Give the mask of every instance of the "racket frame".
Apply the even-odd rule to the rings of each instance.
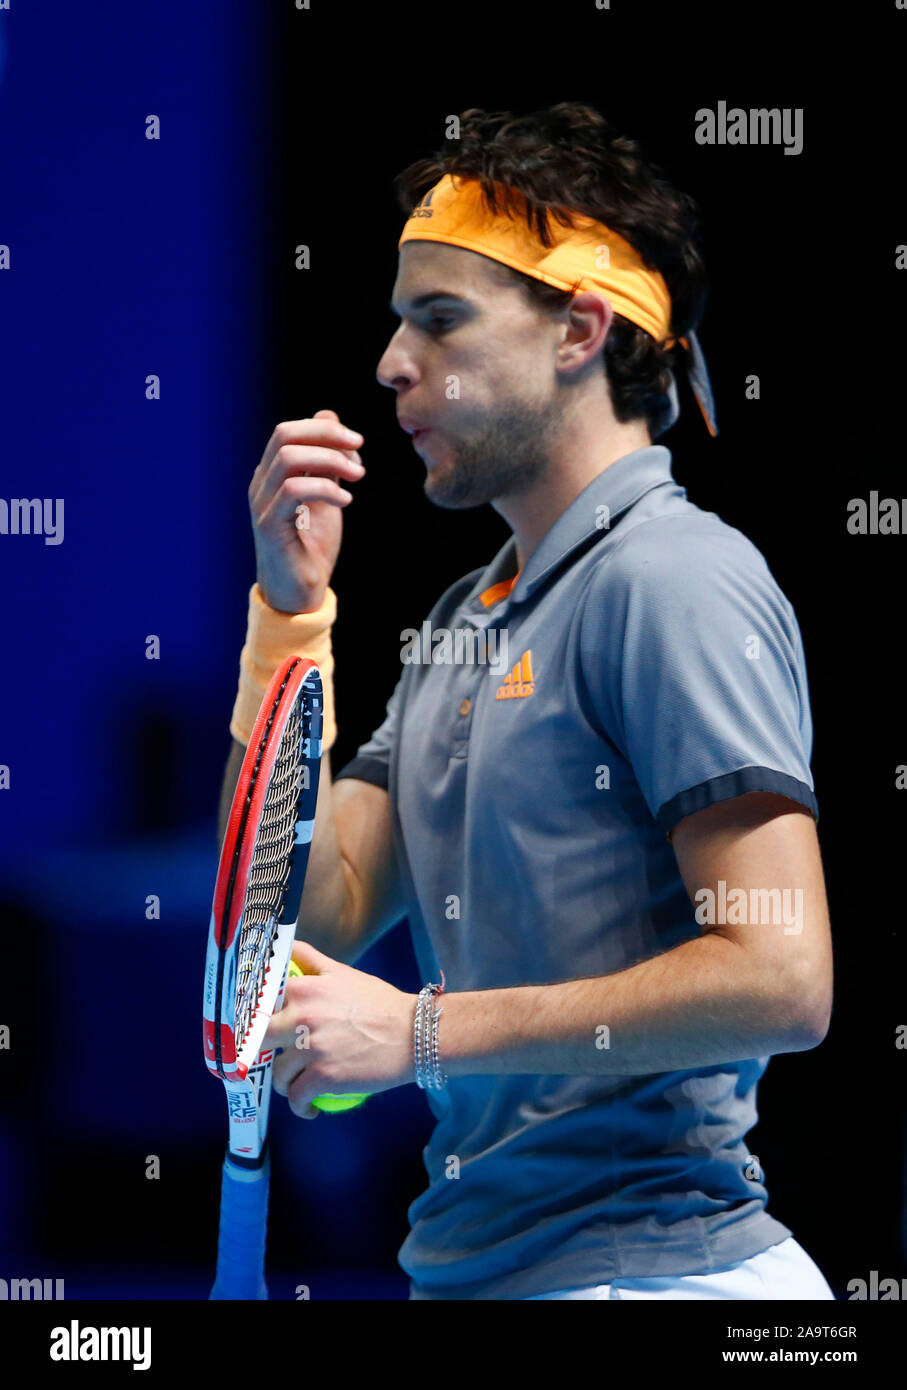
[[[323,694],[317,662],[292,655],[276,671],[263,698],[239,774],[221,849],[209,930],[205,975],[203,1041],[207,1069],[225,1083],[229,1118],[229,1157],[240,1167],[258,1167],[264,1163],[274,1050],[260,1048],[270,1018],[282,1006],[314,824],[320,766],[323,719]],[[244,901],[256,840],[245,832],[261,815],[282,737],[297,700],[301,698],[302,783],[298,791],[292,864],[262,991],[245,1036],[237,1049],[235,1033],[236,980]]]

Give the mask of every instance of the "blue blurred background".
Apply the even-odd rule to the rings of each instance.
[[[329,406],[365,435],[366,480],[357,485],[338,569],[336,772],[379,722],[399,670],[399,629],[419,623],[444,587],[493,555],[507,533],[493,513],[446,514],[424,502],[421,465],[400,434],[373,371],[387,336],[399,225],[392,175],[442,142],[444,117],[472,105],[523,110],[567,98],[591,100],[636,135],[704,205],[714,290],[701,337],[713,371],[722,437],[708,441],[690,400],[667,442],[692,498],[751,535],[794,604],[805,636],[816,727],[814,765],[838,959],[839,995],[833,1031],[819,1051],[775,1059],[759,1091],[763,1118],[750,1141],[765,1170],[772,1206],[838,1286],[875,1268],[892,1277],[904,1269],[904,1082],[891,1039],[902,1012],[903,918],[878,867],[897,846],[904,819],[892,769],[904,757],[902,708],[886,676],[890,593],[903,591],[892,540],[854,544],[841,520],[849,496],[901,488],[877,404],[897,393],[896,363],[855,348],[841,328],[839,242],[827,231],[847,128],[832,79],[810,72],[810,144],[801,159],[696,148],[688,136],[696,107],[718,100],[706,58],[692,53],[680,100],[673,96],[683,17],[667,18],[645,90],[609,56],[646,38],[645,16],[577,15],[571,79],[513,66],[505,41],[477,47],[467,80],[452,43],[427,47],[408,10],[328,13],[227,2],[128,8],[110,1],[0,12],[0,242],[11,258],[0,276],[0,454],[3,498],[63,499],[63,541],[0,535],[3,606],[2,754],[0,899],[5,944],[0,1021],[10,1028],[0,1116],[0,1276],[65,1278],[67,1297],[205,1298],[210,1284],[225,1122],[222,1092],[202,1065],[199,1022],[201,975],[217,848],[216,812],[254,560],[245,489],[275,423]],[[422,1094],[411,1087],[375,1097],[359,1112],[302,1126],[276,1101],[270,1259],[273,1297],[406,1298],[407,1285],[394,1260],[423,1180],[421,1153],[431,1122]],[[865,266],[861,331],[874,342],[876,305],[896,293],[885,259],[896,222],[884,150],[866,150],[861,173],[878,189],[876,242],[865,225],[849,231]],[[739,102],[803,104],[805,37],[792,32],[767,81],[758,46],[727,60]],[[404,923],[361,961],[405,989],[419,988]],[[765,374],[767,398],[754,410],[739,385],[750,370]],[[293,268],[298,244],[312,247],[312,270]],[[482,7],[457,7],[461,29]],[[768,233],[783,208],[784,236]]]
[[[3,1120],[0,1204],[6,1261],[66,1276],[67,1297],[205,1295],[216,1224],[217,1167],[225,1136],[223,1095],[200,1065],[199,986],[217,847],[215,814],[253,562],[244,489],[279,414],[268,375],[281,352],[276,337],[280,259],[291,265],[295,231],[275,230],[274,209],[287,176],[277,135],[278,8],[165,4],[147,13],[111,3],[0,17],[6,64],[0,94],[3,242],[11,247],[3,294],[2,442],[4,497],[63,499],[62,543],[47,545],[40,536],[3,536],[5,649],[3,739],[11,786],[3,800],[3,908],[18,961],[3,990],[12,1041]],[[406,1231],[405,1206],[421,1186],[420,1132],[427,1132],[428,1110],[409,1089],[373,1099],[361,1113],[314,1127],[290,1123],[284,1103],[275,1104],[274,1265],[297,1258],[284,1294],[306,1281],[317,1295],[405,1295],[393,1256]],[[371,966],[405,981],[412,965],[404,930],[372,953]],[[160,1180],[145,1178],[148,1156],[160,1157]],[[160,659],[145,658],[150,636],[159,638]],[[149,894],[160,900],[159,918],[145,916]],[[160,120],[160,139],[145,138],[150,118]],[[297,389],[294,413],[315,410]],[[160,381],[159,399],[147,398],[151,376]]]

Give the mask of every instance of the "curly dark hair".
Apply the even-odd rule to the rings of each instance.
[[[674,188],[660,168],[649,160],[637,142],[623,135],[593,107],[581,103],[565,102],[522,116],[470,108],[460,114],[460,136],[429,158],[413,162],[393,180],[400,205],[407,215],[444,174],[480,180],[485,202],[491,211],[523,216],[545,246],[552,245],[548,217],[565,226],[573,226],[573,213],[590,216],[613,229],[633,246],[649,269],[662,273],[672,300],[671,333],[678,339],[698,326],[706,299],[706,276],[700,248],[700,214],[694,199]],[[663,349],[646,331],[615,313],[602,353],[615,417],[622,422],[645,417],[652,439],[662,433],[668,420],[670,376],[675,349]],[[556,311],[566,306],[573,294],[511,270],[533,303]]]

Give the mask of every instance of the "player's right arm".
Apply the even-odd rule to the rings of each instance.
[[[260,590],[269,606],[288,613],[315,612],[322,604],[339,551],[342,534],[342,509],[352,498],[338,480],[355,481],[365,473],[357,452],[362,437],[345,429],[333,411],[323,410],[310,419],[277,425],[248,489]],[[405,901],[392,838],[390,799],[385,789],[352,777],[332,785],[328,754],[322,758],[315,823],[300,914],[301,934],[322,952],[349,964],[405,913]],[[221,840],[245,748],[234,738],[224,777],[219,822]],[[307,508],[305,529],[297,528],[297,510],[303,502]]]

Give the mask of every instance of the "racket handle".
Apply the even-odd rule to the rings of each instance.
[[[268,1294],[264,1276],[264,1262],[267,1228],[267,1212],[269,1188],[270,1158],[267,1153],[260,1168],[248,1169],[232,1163],[229,1152],[223,1164],[217,1268],[215,1281],[209,1300],[267,1300]]]

